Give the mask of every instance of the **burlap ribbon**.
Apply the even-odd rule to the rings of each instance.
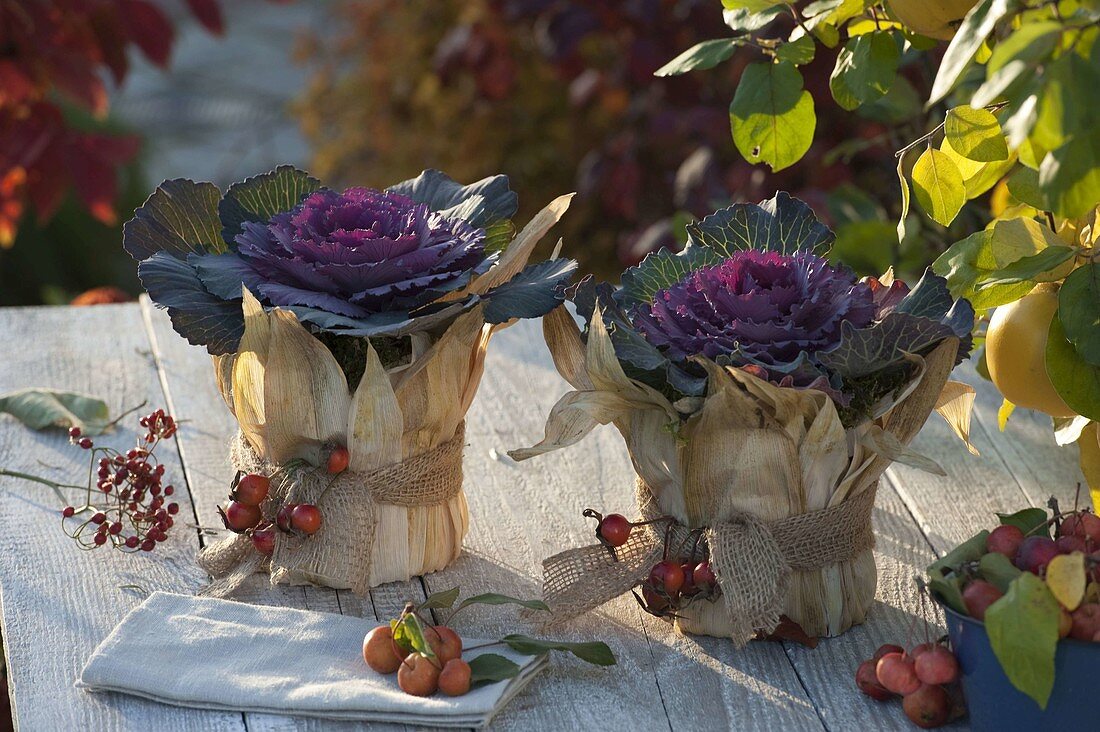
[[[268,497],[261,507],[265,519],[273,523],[280,508],[287,503],[314,503],[320,508],[323,518],[321,530],[307,538],[278,533],[270,562],[255,550],[248,535],[234,535],[202,549],[197,562],[215,579],[199,593],[223,598],[231,593],[251,574],[269,567],[272,582],[309,582],[336,587],[348,587],[357,594],[365,594],[370,588],[371,562],[380,503],[411,507],[443,503],[462,491],[462,460],[464,440],[464,422],[450,441],[420,455],[367,472],[345,471],[336,476],[311,466],[278,466],[261,459],[241,433],[230,442],[231,463],[236,470],[273,476]]]
[[[705,528],[700,548],[709,555],[731,623],[730,637],[740,646],[760,631],[771,632],[779,623],[783,612],[792,571],[811,571],[849,560],[874,545],[871,518],[877,484],[838,505],[766,523],[749,514],[736,514]],[[664,550],[664,527],[656,524],[646,530],[635,530],[626,544],[616,549],[614,557],[601,543],[569,550],[545,559],[543,595],[558,621],[574,617],[613,599],[645,581],[652,566],[661,560]],[[636,485],[639,510],[644,520],[661,515],[649,487],[639,478]],[[669,545],[677,547],[689,534],[688,528],[676,523]]]

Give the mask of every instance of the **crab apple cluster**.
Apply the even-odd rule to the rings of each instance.
[[[89,480],[83,506],[65,506],[61,512],[64,529],[82,548],[91,549],[107,545],[127,552],[153,551],[158,544],[165,541],[179,511],[179,504],[171,500],[175,490],[173,485],[165,483],[165,466],[156,459],[155,450],[163,440],[172,438],[178,429],[175,420],[161,408],[138,419],[143,431],[139,433],[136,446],[124,453],[109,447],[100,447],[77,426],[69,430],[70,442],[90,452]],[[85,517],[83,521],[76,521],[77,517]]]
[[[387,675],[396,672],[398,685],[406,693],[414,696],[427,697],[439,692],[451,697],[464,695],[471,689],[471,667],[462,657],[463,645],[461,639],[454,630],[446,626],[424,623],[420,626],[431,653],[418,652],[394,637],[394,630],[405,620],[404,615],[392,624],[380,625],[366,634],[363,645],[363,657],[368,666],[377,673]]]
[[[887,701],[901,696],[904,714],[916,725],[923,728],[940,727],[962,713],[958,686],[959,664],[950,649],[938,642],[924,642],[907,651],[901,645],[885,644],[878,648],[872,658],[860,663],[855,675],[856,685],[862,693],[878,701]]]
[[[264,503],[269,497],[271,477],[256,473],[238,473],[231,485],[228,503],[223,507],[219,506],[218,511],[226,528],[231,531],[249,536],[256,551],[265,556],[270,556],[274,553],[276,532],[300,536],[310,536],[320,530],[322,523],[322,513],[316,505],[305,503],[286,503],[277,509],[274,522],[270,521],[270,512],[265,518]]]
[[[1018,526],[1005,524],[992,530],[986,540],[986,550],[1004,555],[1020,570],[1045,577],[1047,568],[1056,557],[1078,553],[1084,555],[1086,578],[1090,592],[1086,592],[1085,600],[1075,607],[1060,606],[1059,636],[1100,643],[1100,517],[1087,510],[1069,512],[1061,516],[1053,538],[1046,535],[1026,535]],[[987,609],[1005,594],[986,578],[973,574],[963,586],[962,599],[968,614],[977,620],[984,621]]]

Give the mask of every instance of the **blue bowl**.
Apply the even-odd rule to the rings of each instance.
[[[1055,682],[1046,710],[1041,709],[1033,699],[1016,689],[1005,675],[992,649],[983,623],[944,607],[949,635],[960,666],[962,683],[972,728],[976,732],[1010,732],[1014,730],[1100,730],[1100,718],[1096,709],[1096,703],[1100,690],[1100,643],[1088,643],[1071,639],[1061,639],[1057,646],[1055,662]]]

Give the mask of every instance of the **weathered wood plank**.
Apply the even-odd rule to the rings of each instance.
[[[191,560],[197,545],[195,532],[178,525],[154,553],[125,554],[107,549],[83,551],[61,531],[58,499],[48,487],[3,476],[0,480],[0,603],[13,707],[18,726],[25,730],[66,730],[81,729],[244,730],[240,714],[186,710],[116,694],[94,695],[75,689],[74,683],[88,656],[124,614],[143,600],[141,593],[119,587],[134,583],[148,590],[192,592],[204,579]],[[74,390],[105,398],[114,414],[147,401],[150,409],[164,403],[138,306],[132,305],[89,307],[0,309],[0,342],[7,344],[0,374],[0,392],[37,386]],[[88,454],[69,445],[61,432],[33,432],[7,416],[0,416],[0,467],[79,484],[87,474]],[[182,486],[182,468],[170,448],[159,452],[170,478],[179,479],[181,516],[189,516],[191,500]],[[96,440],[123,450],[133,447],[135,422],[126,421],[118,432]],[[171,672],[150,666],[150,672]]]
[[[568,388],[553,369],[537,322],[527,321],[501,332],[491,343],[484,381],[467,421],[466,486],[472,520],[464,557],[454,566],[424,578],[433,592],[460,584],[465,594],[493,591],[534,598],[540,593],[542,559],[553,552],[592,541],[593,525],[580,514],[585,507],[633,514],[633,474],[622,439],[610,428],[597,430],[577,446],[517,465],[503,455],[505,450],[537,441],[552,403]],[[647,616],[628,595],[566,625],[555,634],[570,639],[603,639],[611,645],[620,663],[609,670],[594,669],[567,658],[557,658],[543,677],[504,711],[495,725],[502,729],[584,729],[608,726],[609,714],[617,728],[693,730],[698,728],[823,729],[820,720],[780,644],[755,644],[739,652],[721,639],[695,639],[677,635],[668,624]],[[509,632],[535,632],[509,608],[471,608],[456,620],[457,627],[471,635],[496,636]]]

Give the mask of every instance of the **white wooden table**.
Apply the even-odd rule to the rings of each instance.
[[[1070,502],[1079,475],[1073,450],[1055,447],[1047,419],[1018,410],[1004,435],[995,426],[999,396],[966,365],[956,375],[979,388],[972,438],[982,457],[971,457],[935,414],[915,445],[947,468],[946,479],[898,466],[887,473],[874,514],[879,572],[877,600],[866,624],[811,650],[794,644],[760,642],[738,651],[721,639],[678,636],[668,625],[647,615],[626,595],[564,628],[563,637],[605,640],[620,662],[606,671],[561,657],[495,720],[494,729],[551,730],[582,729],[659,730],[728,729],[793,730],[912,729],[897,704],[877,704],[857,692],[852,679],[856,665],[882,643],[902,641],[913,625],[923,640],[923,621],[941,622],[917,594],[913,580],[936,555],[991,523],[994,512],[1044,505],[1050,493]],[[273,587],[257,575],[238,598],[364,617],[365,629],[427,593],[460,585],[465,593],[492,591],[530,597],[539,595],[541,558],[591,540],[591,524],[580,515],[585,506],[631,514],[632,476],[624,446],[613,428],[601,429],[575,447],[517,465],[503,456],[505,450],[537,441],[549,408],[568,387],[553,370],[537,321],[504,330],[492,343],[482,386],[468,418],[465,464],[471,523],[463,557],[446,571],[377,588],[366,598],[321,588]],[[184,710],[119,695],[90,695],[73,688],[75,677],[94,647],[144,595],[136,589],[194,592],[206,579],[193,560],[201,538],[195,530],[175,530],[154,554],[80,550],[61,531],[57,498],[47,487],[0,477],[0,594],[2,630],[16,725],[23,731],[102,730],[314,730],[355,726],[276,716]],[[174,334],[165,315],[144,303],[86,308],[0,309],[0,392],[37,385],[86,392],[106,399],[114,414],[148,400],[149,409],[162,405],[184,423],[178,437],[178,453],[161,455],[179,492],[182,520],[205,526],[219,525],[215,509],[231,476],[225,446],[235,424],[216,391],[209,357]],[[58,432],[34,432],[0,415],[0,467],[72,481],[86,466],[86,456]],[[459,631],[485,637],[517,630],[512,608],[485,608],[462,613]],[[122,448],[134,438],[129,427],[108,438]]]

